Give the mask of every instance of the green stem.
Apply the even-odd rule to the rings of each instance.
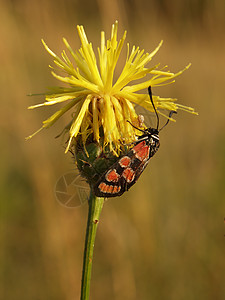
[[[89,208],[87,225],[86,232],[85,247],[84,251],[83,266],[82,280],[81,287],[81,300],[89,300],[91,275],[93,256],[94,245],[96,234],[97,228],[102,208],[103,208],[104,198],[101,198],[94,196],[91,191],[89,201]]]

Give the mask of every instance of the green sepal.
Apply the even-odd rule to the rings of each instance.
[[[127,153],[130,147],[123,146],[123,151],[121,151],[119,156],[113,152],[109,150],[109,147],[103,147],[101,140],[99,143],[93,140],[92,136],[88,136],[90,137],[86,140],[85,146],[83,143],[81,137],[76,138],[75,151],[75,157],[78,169],[82,177],[84,177],[92,188],[95,184],[101,177],[119,158]]]

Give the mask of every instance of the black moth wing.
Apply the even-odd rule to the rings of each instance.
[[[146,167],[148,163],[150,158],[155,154],[159,147],[159,140],[151,137],[152,136],[149,132],[144,134],[143,134],[135,144],[135,146],[125,155],[118,159],[118,161],[113,164],[101,177],[94,187],[94,194],[99,197],[114,197],[122,195],[124,192],[129,190],[136,182]]]

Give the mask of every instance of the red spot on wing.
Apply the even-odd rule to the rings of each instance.
[[[98,187],[101,193],[108,194],[114,194],[119,193],[120,189],[121,191],[121,186],[118,186],[108,185],[103,182],[101,182]]]
[[[127,168],[123,171],[122,175],[126,180],[128,183],[133,181],[135,176],[135,171],[134,173],[133,169],[129,168]]]
[[[124,168],[126,168],[130,166],[131,161],[130,157],[126,156],[122,157],[119,161],[120,166]]]
[[[107,193],[111,194],[113,190],[113,185],[108,185],[107,188]]]
[[[118,182],[119,177],[120,177],[118,173],[117,173],[115,169],[111,169],[106,173],[105,177],[108,182]]]
[[[114,186],[114,188],[112,192],[113,194],[117,193],[121,190],[121,186]]]
[[[146,146],[146,142],[145,141],[141,141],[143,142],[140,142],[132,148],[133,152],[136,153],[145,146]]]
[[[139,150],[136,154],[136,157],[141,161],[143,161],[149,157],[149,151],[150,147],[148,146],[143,147],[140,151]]]
[[[147,146],[145,141],[143,141],[137,144],[137,145],[133,147],[133,151],[135,154],[136,158],[140,160],[141,161],[143,161],[149,157],[149,151],[150,147],[148,145]]]
[[[106,193],[107,189],[107,185],[103,182],[101,182],[98,187],[99,189],[102,193]]]

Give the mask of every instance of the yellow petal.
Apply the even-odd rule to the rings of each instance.
[[[76,137],[79,132],[81,125],[82,122],[85,115],[88,111],[88,108],[91,101],[91,95],[88,95],[84,101],[82,106],[76,119],[74,119],[70,129],[70,138],[65,152],[67,152],[68,151],[73,137]]]

